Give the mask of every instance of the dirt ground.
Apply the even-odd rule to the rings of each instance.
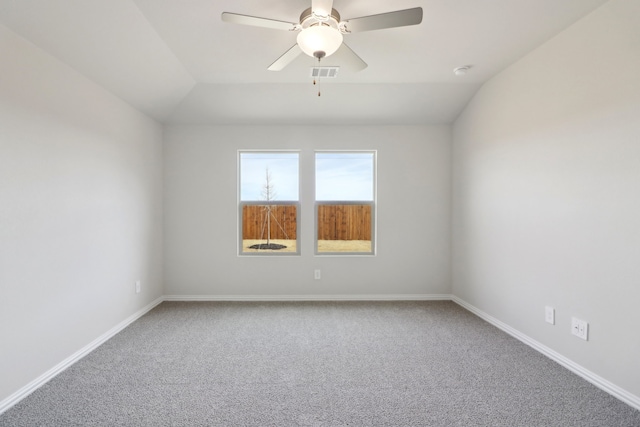
[[[333,252],[337,253],[344,252],[371,252],[371,241],[357,240],[344,241],[340,240],[320,240],[318,243],[318,253],[329,252]],[[286,253],[296,252],[296,240],[271,239],[270,242],[287,246],[288,247],[278,250],[268,250],[250,249],[249,247],[255,244],[266,243],[266,240],[243,240],[243,252],[272,252],[277,253],[288,252]]]
[[[296,240],[272,239],[271,238],[270,243],[280,244],[288,247],[282,249],[276,250],[266,250],[254,249],[248,248],[253,245],[256,244],[266,243],[266,240],[243,240],[243,253],[260,252],[264,253],[266,252],[281,253],[285,252],[286,253],[296,252]]]
[[[318,253],[327,252],[371,252],[371,241],[359,240],[319,240],[318,243]]]

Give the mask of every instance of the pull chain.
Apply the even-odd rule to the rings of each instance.
[[[320,85],[321,76],[320,78],[320,72],[318,72],[317,83],[315,77],[312,84],[315,85],[317,84],[318,88],[318,97],[320,97],[321,96]],[[318,63],[318,70],[320,67],[321,55],[319,55],[318,57],[317,55]]]

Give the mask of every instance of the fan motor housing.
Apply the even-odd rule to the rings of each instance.
[[[330,16],[325,19],[320,19],[317,15],[313,15],[312,8],[307,8],[301,13],[300,18],[300,26],[304,29],[316,25],[327,25],[337,29],[339,29],[340,15],[336,9],[332,9]]]

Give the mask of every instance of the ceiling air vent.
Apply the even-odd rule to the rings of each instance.
[[[311,67],[311,73],[310,77],[315,78],[336,78],[339,70],[339,66],[324,66],[320,67]]]

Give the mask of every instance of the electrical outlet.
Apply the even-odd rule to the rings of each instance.
[[[316,269],[315,271],[314,269],[314,279],[316,280],[320,280],[321,278],[321,271],[320,269]]]
[[[140,293],[141,291],[141,282],[139,279],[137,282],[136,280],[135,286],[135,290],[136,294]]]
[[[545,321],[550,324],[554,325],[555,323],[555,310],[554,308],[549,306],[545,306]]]
[[[572,317],[572,331],[571,329],[572,334],[584,340],[588,340],[588,322]]]

